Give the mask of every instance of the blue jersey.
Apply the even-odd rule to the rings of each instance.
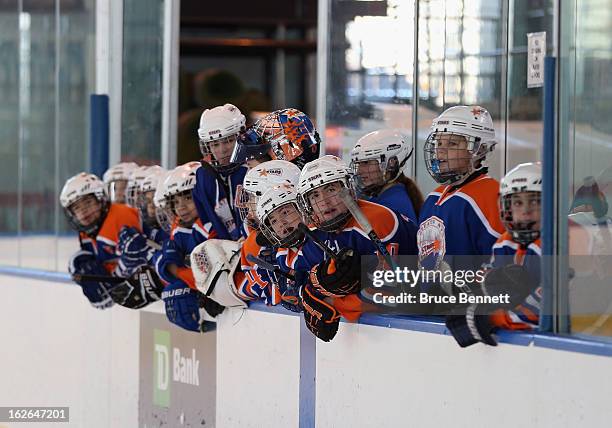
[[[168,269],[171,264],[177,266],[177,276],[190,287],[195,289],[195,281],[191,272],[189,256],[198,243],[210,238],[214,237],[210,224],[202,225],[198,218],[191,228],[185,227],[175,224],[172,229],[169,239],[164,242],[161,256],[156,259],[155,266],[156,270],[161,278],[168,283],[175,282],[177,278]]]
[[[203,224],[211,223],[212,227],[219,239],[237,240],[247,235],[238,210],[234,203],[237,187],[242,184],[248,168],[244,165],[229,174],[216,173],[210,165],[204,165],[196,170],[196,184],[192,191],[193,198],[200,219]]]
[[[402,214],[407,217],[416,224],[418,223],[418,219],[416,215],[414,207],[405,186],[401,183],[396,183],[383,191],[377,196],[370,198],[369,201],[388,207],[400,214]]]
[[[491,258],[491,267],[496,268],[512,264],[524,266],[538,284],[541,278],[541,244],[539,239],[525,247],[521,246],[513,240],[509,232],[505,232],[497,241],[493,246],[493,254]],[[494,325],[505,328],[518,329],[537,328],[539,321],[539,316],[541,308],[542,295],[542,291],[541,287],[537,287],[523,302],[512,310],[506,311],[500,310],[493,314],[491,318]]]
[[[421,208],[419,229],[417,237],[419,249],[419,258],[423,267],[433,269],[440,266],[443,260],[453,270],[461,269],[476,270],[488,261],[494,243],[504,231],[500,218],[497,200],[499,183],[484,173],[466,184],[455,188],[451,186],[441,186],[429,194]]]
[[[358,199],[358,205],[391,255],[417,255],[416,236],[417,229],[415,224],[408,219],[381,205]],[[342,230],[338,232],[325,232],[317,229],[313,232],[333,250],[337,252],[344,248],[351,248],[361,255],[373,255],[377,253],[377,248],[352,216]],[[308,271],[326,258],[325,254],[312,240],[308,240],[298,252],[297,257],[290,262],[294,270]]]

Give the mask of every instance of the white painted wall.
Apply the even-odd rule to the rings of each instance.
[[[612,422],[612,358],[540,348],[501,344],[498,348],[475,346],[461,350],[449,336],[360,325],[342,324],[338,336],[329,344],[317,342],[316,427],[490,427],[609,427]],[[138,425],[138,375],[139,317],[137,312],[119,308],[104,312],[91,309],[77,287],[0,275],[0,344],[0,405],[71,406],[71,427],[134,427]],[[299,420],[299,327],[302,320],[296,316],[233,310],[220,316],[217,332],[217,427],[297,427]]]
[[[118,307],[107,311],[99,311],[92,308],[77,287],[68,284],[52,283],[0,275],[0,402],[2,406],[70,406],[70,423],[60,426],[83,427],[134,427],[138,425],[138,379],[139,313]],[[41,427],[40,423],[33,423],[32,427]]]
[[[612,409],[608,398],[612,396],[612,358],[539,348],[502,344],[495,348],[480,345],[461,350],[449,336],[360,325],[342,325],[339,335],[329,344],[317,342],[317,427],[401,427],[410,426],[433,427],[557,427],[609,427],[612,423]]]
[[[216,421],[217,427],[297,427],[299,419],[299,354],[300,350],[299,329],[301,319],[295,316],[233,309],[225,311],[221,316],[217,328],[217,406]]]

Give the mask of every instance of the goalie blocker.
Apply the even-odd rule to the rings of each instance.
[[[246,308],[247,304],[238,296],[233,277],[240,265],[240,250],[241,244],[235,241],[218,239],[210,239],[195,247],[190,256],[191,265],[197,289],[207,297],[221,305],[228,307],[233,307]]]

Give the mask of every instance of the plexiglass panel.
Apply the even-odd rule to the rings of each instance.
[[[359,138],[369,132],[383,128],[399,128],[410,137],[412,130],[412,108],[414,40],[414,1],[391,0],[373,5],[367,2],[332,0],[331,5],[329,42],[327,111],[326,115],[327,127],[323,135],[326,153],[345,157]]]
[[[560,131],[562,143],[569,146],[570,167],[563,170],[562,182],[568,184],[567,203],[570,209],[568,229],[569,263],[572,275],[568,285],[569,298],[570,326],[571,332],[612,336],[612,227],[611,212],[608,205],[612,200],[612,125],[609,118],[612,113],[611,95],[612,67],[612,0],[581,0],[567,2],[563,21],[561,45],[561,80]]]

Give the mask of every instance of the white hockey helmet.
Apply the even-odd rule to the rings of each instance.
[[[280,185],[266,190],[257,202],[256,211],[256,215],[260,223],[260,230],[264,235],[274,246],[286,248],[296,247],[304,242],[304,234],[298,229],[298,224],[304,221],[297,199],[298,194],[296,188],[291,185]],[[294,207],[293,214],[296,218],[284,217],[284,223],[285,229],[282,235],[276,232],[268,217],[275,211],[284,208],[288,208],[290,206]]]
[[[239,133],[245,130],[246,118],[237,107],[231,104],[225,104],[225,105],[207,109],[202,113],[198,130],[200,149],[205,161],[209,163],[218,170],[225,171],[231,171],[240,165],[230,163],[230,161],[234,146],[229,152],[228,155],[222,159],[216,159],[211,148],[211,143],[221,140],[231,142],[235,142]]]
[[[108,194],[110,198],[111,202],[121,203],[125,203],[126,201],[127,186],[131,173],[139,167],[135,162],[121,162],[109,168],[103,175],[103,180],[106,185]]]
[[[82,172],[67,180],[60,194],[60,203],[69,222],[74,229],[92,236],[97,233],[103,222],[109,209],[110,202],[106,193],[104,184],[96,175]],[[100,212],[100,216],[91,224],[85,225],[78,221],[71,208],[76,202],[90,195],[95,197],[101,205]]]
[[[255,213],[258,198],[268,189],[274,186],[284,184],[297,185],[301,171],[296,165],[290,162],[282,160],[273,160],[264,162],[249,170],[246,174],[242,185],[238,186],[235,201],[235,205],[238,209],[242,220],[251,227],[257,228],[259,225]]]
[[[398,178],[405,168],[413,150],[412,144],[409,139],[398,130],[388,129],[382,129],[367,134],[358,140],[350,154],[351,160],[350,166],[354,176],[356,190],[366,195],[371,196],[377,195],[384,185]],[[366,176],[369,165],[359,165],[371,161],[376,161],[379,169]]]
[[[196,170],[202,166],[199,161],[192,161],[177,167],[168,173],[168,174],[164,181],[164,196],[167,200],[174,195],[192,190],[195,186],[196,182]]]
[[[343,203],[337,207],[338,215],[332,219],[326,220],[320,220],[315,209],[310,202],[308,195],[316,189],[331,183],[338,182],[353,193],[353,189],[350,168],[339,158],[332,155],[326,155],[322,157],[306,164],[302,170],[297,188],[298,194],[298,201],[307,216],[307,220],[311,222],[318,228],[325,231],[335,231],[346,223],[351,214]]]
[[[201,167],[200,161],[192,161],[177,167],[168,173],[162,185],[163,189],[162,195],[164,200],[161,204],[163,206],[164,214],[168,219],[163,221],[171,225],[163,224],[164,231],[173,225],[176,218],[174,207],[176,195],[187,194],[191,195],[191,191],[195,187],[196,181],[196,170]],[[158,216],[158,221],[162,220]]]
[[[529,208],[540,210],[542,187],[542,173],[541,162],[520,164],[507,173],[502,179],[500,183],[500,190],[499,199],[501,219],[505,227],[511,234],[515,241],[525,246],[536,240],[540,237],[540,228],[536,226],[536,221],[531,220],[523,221],[514,218],[512,211],[513,196],[519,193],[527,193],[529,197]]]
[[[455,106],[446,110],[438,117],[433,120],[429,135],[424,146],[425,163],[428,171],[435,181],[442,184],[460,185],[475,172],[486,167],[486,156],[493,151],[496,144],[492,119],[488,111],[480,106]],[[448,146],[450,140],[453,144],[457,144],[457,139],[466,140],[466,148]],[[451,165],[450,161],[456,163],[466,164],[456,167]],[[450,157],[449,150],[456,150],[455,155]],[[460,156],[464,151],[466,155]],[[439,154],[444,152],[446,156]]]

